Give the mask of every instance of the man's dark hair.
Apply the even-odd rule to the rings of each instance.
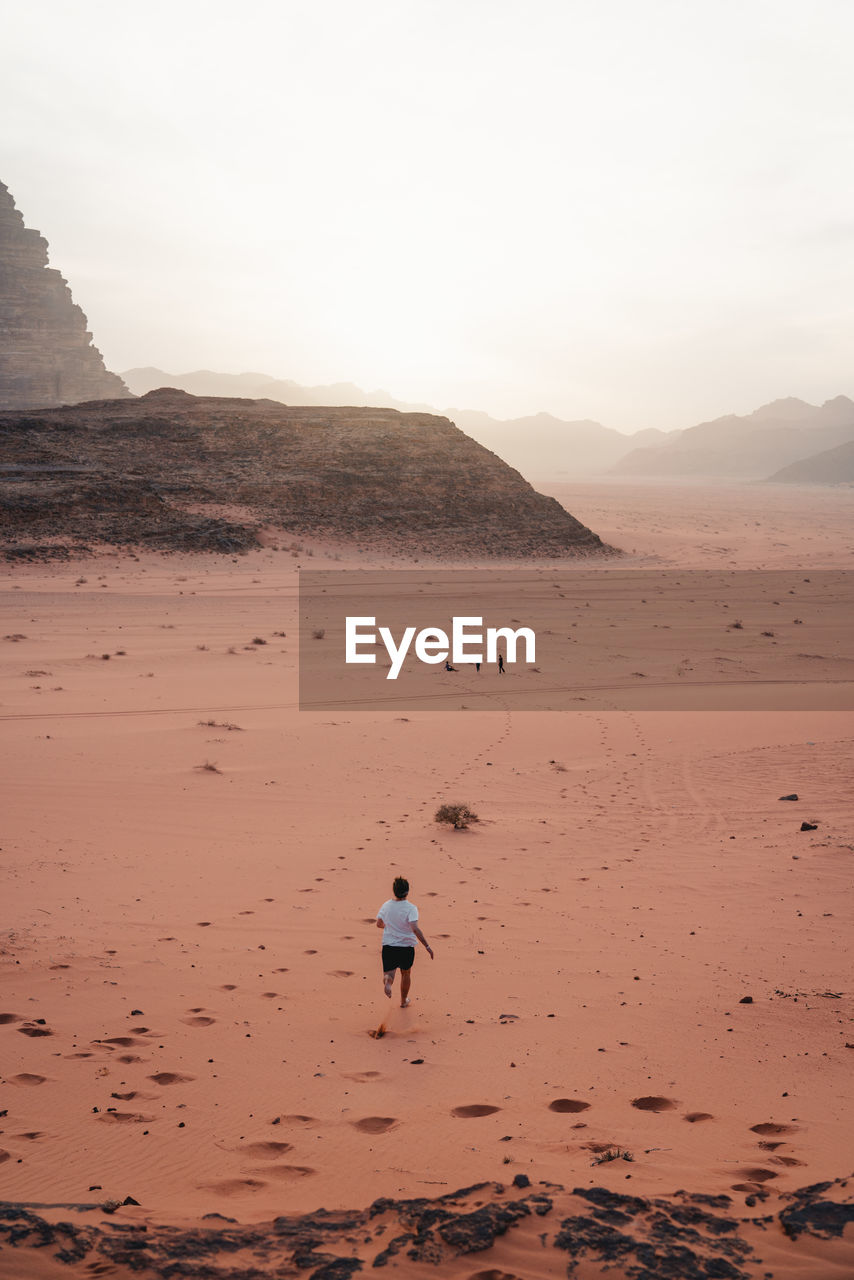
[[[396,898],[401,899],[405,898],[408,894],[410,886],[408,880],[403,877],[396,877],[393,883],[393,891]]]

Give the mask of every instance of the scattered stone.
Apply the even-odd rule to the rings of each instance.
[[[798,801],[799,797],[797,793],[792,793],[790,794],[784,795],[778,798],[781,801]]]
[[[818,824],[803,821],[800,828],[800,831],[809,831],[816,830]]]

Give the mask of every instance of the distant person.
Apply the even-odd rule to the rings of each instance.
[[[416,938],[424,946],[432,961],[433,951],[417,924],[418,911],[414,904],[407,901],[409,881],[402,877],[397,877],[393,883],[394,898],[386,901],[378,911],[376,926],[383,929],[382,958],[384,993],[390,998],[397,968],[401,969],[400,995],[402,1008],[408,1007],[411,978],[411,969],[414,959]]]
[[[504,674],[505,672],[504,662],[503,655],[499,654],[498,659],[498,674]]]
[[[456,672],[457,668],[453,667],[446,658],[445,665],[445,670],[449,672]]]
[[[476,672],[480,673],[479,672],[481,667],[481,663],[482,662],[478,661],[475,664]]]

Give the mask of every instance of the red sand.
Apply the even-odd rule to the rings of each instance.
[[[850,712],[298,713],[296,709],[296,565],[329,565],[320,548],[311,561],[267,550],[238,560],[104,554],[83,564],[6,568],[0,586],[3,616],[0,655],[4,793],[0,1016],[0,1199],[50,1204],[131,1195],[140,1202],[124,1219],[188,1221],[213,1210],[249,1223],[293,1211],[364,1206],[377,1196],[433,1195],[488,1178],[507,1183],[517,1172],[572,1187],[602,1185],[643,1195],[686,1190],[744,1197],[752,1185],[777,1193],[852,1173],[850,924],[853,869]],[[851,568],[851,493],[601,485],[559,491],[571,511],[644,565]],[[419,952],[408,1010],[382,996],[375,914],[397,872],[407,873],[436,962]],[[850,1241],[805,1254],[775,1243],[775,1276],[847,1275],[854,1264]],[[448,1277],[492,1266],[535,1277],[532,1228]],[[466,833],[437,827],[431,815],[444,800],[467,800],[482,820]],[[624,1161],[592,1166],[603,1143],[631,1150],[630,1183]],[[54,1273],[30,1253],[20,1277]]]

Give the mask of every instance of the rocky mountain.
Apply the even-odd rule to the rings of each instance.
[[[782,468],[768,478],[770,482],[781,482],[803,484],[854,484],[854,438],[834,448],[825,450]]]
[[[273,400],[197,397],[175,389],[160,389],[137,399],[99,401],[72,407],[0,413],[0,544],[8,555],[63,554],[97,542],[167,548],[234,550],[258,545],[258,529],[341,540],[352,546],[398,549],[452,561],[463,557],[536,558],[564,557],[607,551],[597,536],[445,418],[390,409],[287,407]]]
[[[106,370],[101,353],[93,346],[84,312],[74,303],[69,287],[59,271],[48,267],[48,244],[38,231],[26,227],[7,187],[0,182],[0,408],[13,409],[71,404],[95,398],[117,397],[130,394],[120,378]]]
[[[816,407],[794,398],[775,401],[746,416],[731,415],[697,425],[667,439],[656,446],[633,450],[611,468],[612,474],[621,476],[704,477],[739,479],[761,479],[783,467],[854,438],[854,402],[843,395]]]
[[[205,370],[176,375],[152,367],[128,369],[121,375],[132,394],[141,396],[154,389],[172,387],[200,396],[217,396],[275,400],[291,406],[322,406],[395,408],[404,412],[436,412],[429,406],[397,401],[384,390],[368,392],[349,382],[308,387],[287,379],[277,379],[265,374],[251,372],[228,374]]]
[[[529,480],[575,478],[604,472],[629,451],[640,446],[659,444],[667,435],[654,428],[629,436],[591,420],[563,421],[547,413],[503,421],[477,410],[447,409],[444,414],[470,436],[502,458]],[[398,401],[383,390],[368,392],[349,382],[312,387],[258,373],[225,374],[204,370],[174,376],[156,368],[135,368],[123,372],[124,381],[134,394],[141,395],[154,388],[175,387],[197,395],[245,396],[278,400],[289,405],[388,407],[407,412],[437,412],[432,406]]]

